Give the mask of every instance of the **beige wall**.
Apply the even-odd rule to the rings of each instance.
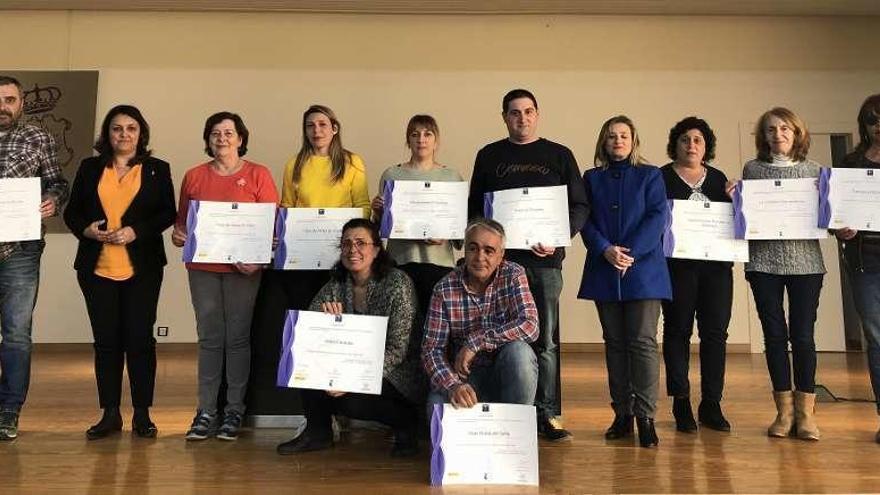
[[[619,112],[632,116],[639,126],[649,159],[664,164],[666,133],[677,118],[696,113],[710,121],[719,137],[717,166],[737,178],[742,162],[752,155],[746,135],[757,116],[771,105],[789,105],[815,127],[851,133],[855,114],[863,96],[880,90],[880,58],[859,56],[872,51],[878,19],[855,18],[439,16],[377,16],[195,13],[3,12],[5,40],[22,40],[18,50],[0,50],[0,69],[100,69],[98,116],[118,102],[138,104],[151,123],[156,154],[172,162],[178,184],[185,169],[202,160],[201,127],[207,114],[226,108],[241,113],[252,131],[249,157],[272,168],[279,182],[283,163],[299,146],[298,128],[301,111],[313,101],[331,105],[342,118],[345,145],[366,157],[372,193],[383,168],[406,158],[402,135],[407,118],[418,111],[435,114],[442,128],[441,161],[469,176],[474,154],[481,145],[504,136],[499,107],[503,92],[517,85],[533,89],[541,105],[541,135],[571,146],[583,169],[590,165],[596,132],[604,119]],[[50,235],[43,265],[43,278],[35,325],[35,339],[40,342],[90,341],[87,318],[71,266],[76,244],[71,235]],[[579,237],[566,262],[562,321],[564,342],[600,342],[602,337],[592,304],[575,299],[584,253]],[[182,264],[173,261],[166,272],[158,324],[171,326],[170,341],[195,341],[195,331]],[[747,288],[738,266],[731,343],[747,344],[758,340]],[[823,303],[822,312],[836,314],[838,307]],[[180,252],[168,244],[172,259]]]

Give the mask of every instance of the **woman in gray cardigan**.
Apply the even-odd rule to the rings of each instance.
[[[369,220],[359,218],[350,220],[343,226],[340,246],[341,252],[340,260],[331,271],[331,280],[317,293],[308,310],[337,314],[358,314],[388,317],[381,395],[373,395],[304,389],[300,390],[307,426],[299,436],[278,446],[278,453],[284,455],[329,448],[333,443],[331,416],[338,413],[351,418],[378,421],[388,425],[394,430],[394,443],[391,453],[393,457],[413,456],[417,453],[418,404],[424,404],[426,393],[426,381],[419,365],[419,339],[410,339],[414,329],[417,304],[412,282],[406,274],[393,267],[394,263],[382,246],[377,225]]]
[[[746,278],[750,284],[764,335],[766,359],[772,384],[777,413],[775,420],[767,430],[770,437],[784,437],[794,434],[802,440],[819,440],[819,431],[814,418],[816,358],[814,329],[825,268],[818,240],[749,240],[749,262],[745,265]],[[757,158],[744,164],[743,180],[756,179],[818,178],[820,165],[807,159],[810,143],[809,132],[801,119],[789,109],[776,107],[763,114],[756,125],[755,134]],[[786,325],[783,296],[784,292],[788,293],[788,321]],[[791,347],[791,360],[788,354],[789,343]],[[792,392],[792,374],[795,388]]]

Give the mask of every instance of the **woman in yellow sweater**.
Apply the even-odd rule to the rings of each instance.
[[[283,179],[281,207],[328,208],[362,208],[366,219],[371,213],[365,166],[360,156],[345,149],[342,144],[341,125],[334,112],[328,107],[321,105],[312,105],[303,113],[302,128],[302,145],[296,156],[286,163]],[[296,270],[284,272],[283,281],[289,307],[296,309],[307,309],[312,299],[329,279],[328,271]]]

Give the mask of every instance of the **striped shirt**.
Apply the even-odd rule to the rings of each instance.
[[[504,260],[498,267],[493,279],[483,294],[475,293],[466,286],[463,279],[466,267],[460,266],[436,284],[429,306],[422,349],[422,360],[433,389],[450,391],[463,382],[450,365],[460,349],[465,346],[477,353],[470,367],[491,365],[494,360],[495,351],[506,343],[519,340],[533,342],[538,338],[538,313],[528,283],[524,269],[518,264]]]
[[[46,130],[34,125],[19,122],[0,137],[0,178],[19,178],[40,177],[43,198],[51,197],[55,200],[56,213],[60,212],[68,196],[68,182],[64,177],[60,168],[54,140]],[[18,242],[1,242],[0,247],[0,261],[5,260],[18,248]]]

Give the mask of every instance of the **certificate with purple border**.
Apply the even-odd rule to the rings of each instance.
[[[818,178],[794,178],[792,179],[760,179],[740,180],[735,187],[733,195],[735,237],[739,239],[756,240],[775,240],[820,239],[827,237],[827,230],[818,227],[818,207],[819,203]]]
[[[281,387],[285,387],[360,393],[377,395],[381,393],[388,317],[349,314],[335,315],[319,312],[290,310],[285,320],[283,332],[281,353],[276,384]]]
[[[284,270],[328,270],[339,260],[339,248],[342,226],[350,219],[363,217],[363,208],[280,208],[276,220],[275,235],[278,240],[272,268]]]
[[[382,239],[411,239],[415,240],[434,239],[463,239],[467,221],[467,209],[468,183],[460,181],[426,181],[400,180],[398,181],[386,181],[383,192],[384,205],[380,231]]]
[[[237,263],[265,264],[270,262],[271,256],[276,203],[247,203],[221,202],[190,200],[186,223],[187,237],[183,250],[183,261],[193,263]]]
[[[41,195],[41,184],[39,176],[31,178],[10,178],[0,179],[0,230],[0,242],[13,242],[40,239],[42,227],[40,211]]]
[[[528,249],[537,244],[555,247],[566,247],[571,245],[567,191],[566,186],[545,186],[502,190],[484,193],[484,217],[496,220],[504,226],[506,239],[505,247],[509,249]]]
[[[748,241],[734,238],[734,217],[732,204],[724,202],[708,202],[688,200],[668,200],[670,216],[663,237],[664,256],[671,258],[739,262],[747,262],[749,258]]]
[[[846,227],[862,231],[880,231],[880,169],[821,168],[819,180],[819,204],[818,227],[837,229]]]
[[[491,403],[479,403],[471,408],[454,408],[449,404],[433,404],[431,419],[431,436],[432,450],[430,464],[430,474],[431,484],[436,486],[458,484],[539,485],[538,446],[535,406],[530,405]]]

